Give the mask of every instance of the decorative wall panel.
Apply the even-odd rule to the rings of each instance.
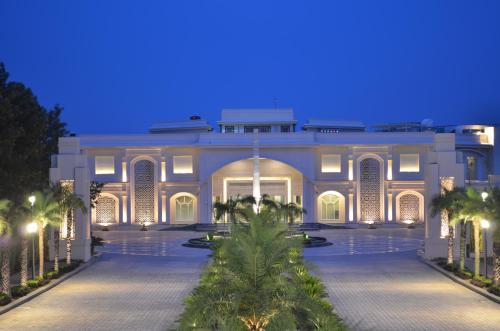
[[[154,197],[155,193],[154,172],[154,166],[153,162],[146,160],[140,160],[135,165],[135,183],[134,187],[135,191],[135,197],[134,201],[135,205],[135,218],[137,223],[147,223],[154,222]]]
[[[110,197],[100,197],[97,202],[96,209],[96,223],[101,224],[116,223],[116,217],[115,219],[116,211],[115,200]]]
[[[382,179],[380,175],[380,162],[373,158],[368,158],[360,161],[360,205],[361,221],[380,221],[381,207],[381,181]]]
[[[400,221],[407,221],[411,220],[416,222],[420,220],[419,210],[420,208],[420,204],[419,197],[414,194],[406,194],[401,196],[399,205],[400,209]]]

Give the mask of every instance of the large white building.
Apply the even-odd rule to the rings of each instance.
[[[447,221],[438,216],[433,218],[428,214],[428,201],[444,187],[471,185],[482,187],[500,182],[500,160],[498,149],[499,129],[492,126],[476,125],[440,128],[432,127],[429,122],[379,126],[369,130],[361,122],[350,122],[311,120],[298,130],[292,109],[224,109],[215,129],[196,115],[188,121],[159,123],[152,126],[148,134],[114,135],[84,135],[59,138],[59,154],[54,156],[50,176],[52,182],[65,182],[89,204],[89,184],[94,181],[106,183],[96,208],[85,214],[77,213],[74,240],[76,258],[87,260],[90,256],[90,228],[106,225],[111,228],[143,224],[159,227],[178,225],[215,223],[212,206],[215,201],[225,201],[232,196],[252,194],[257,197],[265,193],[282,202],[296,202],[308,211],[299,222],[349,225],[354,227],[373,222],[393,224],[415,221],[425,223],[426,233],[425,250],[427,257],[446,256]]]

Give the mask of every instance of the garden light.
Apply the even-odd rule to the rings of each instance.
[[[488,192],[484,191],[481,193],[481,196],[484,202],[486,200],[488,196]]]
[[[487,220],[484,219],[480,221],[481,227],[481,228],[486,229],[488,229],[490,226],[490,222]]]
[[[36,197],[34,195],[30,195],[32,196],[29,196],[28,201],[30,202],[31,206],[33,206],[36,200]]]
[[[26,226],[26,228],[27,232],[32,234],[37,232],[38,226],[36,222],[34,221],[30,223]]]

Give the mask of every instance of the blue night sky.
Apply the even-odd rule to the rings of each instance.
[[[48,108],[59,102],[65,109],[63,117],[72,131],[79,133],[144,133],[153,122],[165,120],[183,120],[196,113],[215,124],[223,107],[273,107],[275,97],[279,107],[292,107],[301,123],[308,118],[363,120],[366,124],[433,119],[439,124],[500,122],[500,1],[416,0],[326,1],[257,1],[217,0],[195,1],[40,1],[0,0],[0,61],[4,62],[13,80],[22,81],[33,89],[42,104]]]

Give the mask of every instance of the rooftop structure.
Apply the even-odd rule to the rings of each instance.
[[[365,126],[362,122],[356,121],[347,121],[325,120],[311,119],[302,126],[305,131],[309,131],[325,133],[353,132],[361,132],[365,131]]]

